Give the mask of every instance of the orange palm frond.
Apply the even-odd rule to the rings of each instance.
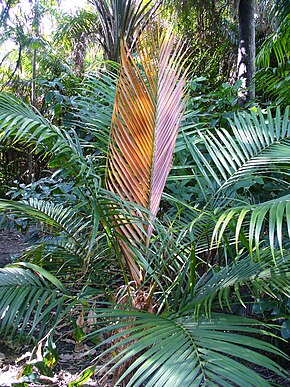
[[[136,242],[147,245],[153,231],[152,220],[156,216],[167,177],[171,168],[174,147],[184,106],[182,100],[185,78],[181,73],[183,69],[184,55],[181,44],[174,45],[174,38],[172,34],[149,31],[142,34],[137,43],[137,62],[124,44],[121,50],[121,69],[117,89],[111,128],[111,135],[109,146],[107,186],[111,191],[119,194],[122,198],[145,208],[153,215],[148,217],[146,225],[128,224],[120,226],[119,230],[124,237],[132,243]],[[127,246],[121,243],[122,251],[134,280],[139,284],[139,269],[134,259],[134,255]],[[118,224],[123,222],[118,218]]]

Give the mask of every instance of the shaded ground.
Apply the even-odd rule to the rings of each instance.
[[[11,257],[21,251],[24,247],[24,239],[23,235],[15,230],[10,232],[7,228],[7,230],[0,232],[0,267],[2,267],[11,262]]]
[[[62,338],[56,336],[57,341],[56,344],[59,358],[57,366],[53,370],[53,376],[51,377],[40,375],[38,381],[33,382],[33,378],[37,373],[35,368],[33,373],[30,374],[27,386],[32,387],[40,386],[47,387],[67,387],[70,382],[75,381],[79,379],[81,371],[92,365],[92,360],[96,354],[94,349],[88,345],[82,346],[77,346],[73,340]],[[16,384],[27,380],[20,378],[25,366],[29,360],[31,354],[32,346],[27,346],[12,342],[2,341],[0,336],[0,387],[12,387]],[[111,386],[109,383],[99,384],[100,377],[93,376],[81,386],[85,387]]]

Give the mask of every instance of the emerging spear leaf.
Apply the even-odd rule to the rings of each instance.
[[[183,68],[183,57],[181,44],[174,45],[174,38],[170,32],[164,33],[148,31],[142,34],[137,43],[137,53],[138,63],[134,60],[133,56],[125,44],[121,50],[121,69],[116,93],[116,97],[112,121],[109,148],[107,186],[110,190],[117,193],[124,199],[137,204],[147,209],[153,215],[146,220],[147,226],[132,224],[120,225],[121,235],[131,242],[147,245],[152,232],[152,227],[150,223],[157,212],[166,180],[170,170],[175,143],[183,110],[182,98],[185,81],[185,75],[180,75]],[[138,283],[140,281],[139,272],[131,251],[121,242],[122,250],[134,280]],[[123,221],[118,219],[119,224]]]

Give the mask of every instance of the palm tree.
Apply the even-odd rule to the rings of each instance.
[[[119,62],[121,55],[121,42],[125,40],[130,48],[136,41],[137,37],[149,22],[156,16],[156,12],[160,4],[158,1],[153,4],[151,0],[145,3],[138,0],[119,0],[115,1],[111,0],[103,0],[99,1],[93,0],[91,2],[98,14],[100,25],[100,36],[99,41],[103,49],[105,59]]]
[[[54,36],[54,41],[57,46],[63,46],[66,50],[68,49],[72,52],[71,56],[74,64],[74,73],[81,78],[85,72],[85,57],[90,45],[94,45],[94,48],[97,49],[97,44],[94,44],[98,41],[99,33],[99,25],[97,17],[94,13],[88,10],[83,9],[72,15],[63,15],[58,24],[56,32]]]
[[[118,77],[108,73],[89,80],[75,101],[76,127],[67,131],[55,125],[14,97],[4,94],[0,98],[0,119],[1,141],[11,137],[15,142],[24,141],[35,145],[36,151],[49,156],[51,165],[62,166],[64,177],[74,181],[73,195],[78,198],[77,202],[56,203],[32,199],[20,202],[0,200],[0,208],[22,216],[26,215],[47,225],[55,237],[44,240],[26,253],[27,260],[35,260],[40,256],[36,265],[17,263],[0,270],[0,309],[2,334],[14,333],[20,324],[23,335],[27,321],[33,319],[29,334],[34,333],[44,317],[54,327],[74,305],[82,305],[86,315],[93,309],[95,318],[89,338],[106,331],[111,333],[100,345],[111,343],[111,347],[102,351],[100,357],[114,350],[118,354],[106,363],[108,372],[126,364],[127,370],[117,376],[116,385],[125,381],[127,386],[203,385],[233,385],[266,386],[271,384],[249,366],[249,361],[286,377],[285,371],[265,354],[286,356],[264,338],[273,336],[268,325],[247,316],[234,315],[233,310],[240,307],[246,312],[256,299],[256,294],[276,297],[289,296],[290,260],[286,247],[289,236],[289,195],[274,198],[259,197],[260,202],[249,201],[248,191],[259,179],[286,176],[289,165],[289,110],[263,113],[260,109],[236,114],[230,129],[196,130],[186,113],[176,144],[175,158],[187,162],[179,164],[176,179],[193,177],[202,199],[193,203],[183,203],[176,197],[167,194],[167,200],[178,205],[178,210],[173,216],[169,214],[158,220],[156,214],[161,196],[156,194],[153,207],[149,194],[140,202],[141,181],[148,182],[148,168],[152,169],[152,184],[156,167],[153,161],[163,154],[147,139],[155,136],[155,142],[168,145],[166,164],[162,157],[160,162],[164,169],[160,185],[162,191],[170,165],[174,138],[182,110],[180,95],[184,83],[178,71],[177,49],[171,51],[173,41],[164,37],[160,48],[152,38],[148,47],[140,43],[139,59],[133,60],[130,51],[124,47],[122,69]],[[147,169],[134,168],[142,162],[131,162],[125,156],[130,148],[133,156],[140,158],[141,144],[149,147],[153,160]],[[70,294],[59,280],[69,281],[69,274],[79,270],[77,293]],[[96,293],[105,294],[112,305],[92,307]],[[155,121],[148,138],[137,128],[150,119]],[[86,129],[95,142],[78,136],[78,131]],[[104,180],[103,171],[107,159],[107,165],[106,190],[102,185]],[[172,134],[168,136],[164,123],[172,124]],[[55,314],[44,313],[47,302]],[[126,287],[119,279],[122,272]],[[118,306],[115,292],[119,288]],[[142,277],[133,275],[141,270]],[[149,186],[144,191],[154,192]],[[136,282],[130,283],[130,274]],[[262,333],[263,341],[257,338]]]

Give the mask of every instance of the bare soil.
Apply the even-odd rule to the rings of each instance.
[[[11,387],[27,380],[27,386],[32,387],[40,386],[47,387],[67,387],[70,382],[75,381],[81,376],[81,371],[92,365],[94,350],[87,345],[78,349],[72,339],[70,346],[66,341],[62,341],[59,337],[56,344],[59,358],[57,366],[53,370],[53,377],[39,375],[36,368],[32,371],[34,372],[27,377],[31,379],[25,379],[22,374],[26,365],[29,361],[33,347],[13,342],[1,341],[1,335],[0,338],[0,387]],[[89,380],[85,382],[82,386],[87,387],[96,387],[100,386],[96,376],[92,376]],[[38,380],[33,383],[33,377],[37,375]]]

